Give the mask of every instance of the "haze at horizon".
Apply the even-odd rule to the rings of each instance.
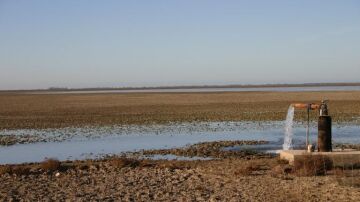
[[[80,1],[46,1],[42,0],[24,1],[0,0],[0,90],[9,89],[33,89],[55,87],[84,88],[89,87],[129,87],[152,86],[198,85],[255,84],[283,83],[359,82],[360,66],[360,1],[354,1],[237,1],[186,1]]]

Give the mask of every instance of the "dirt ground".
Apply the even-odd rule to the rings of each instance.
[[[137,164],[125,164],[119,160],[111,160],[96,162],[75,162],[76,167],[59,172],[42,172],[36,173],[36,169],[30,174],[4,174],[0,176],[0,200],[5,201],[128,201],[270,201],[360,201],[360,189],[352,186],[340,184],[335,175],[311,177],[301,177],[291,174],[275,172],[274,168],[279,165],[277,157],[272,158],[247,160],[243,159],[224,159],[220,160],[187,162],[175,161],[143,161]]]
[[[97,125],[132,124],[145,124],[179,122],[208,121],[250,121],[285,120],[287,109],[292,102],[319,102],[323,99],[329,99],[330,112],[336,122],[356,121],[360,120],[360,92],[233,92],[227,93],[139,93],[117,94],[91,94],[33,95],[21,93],[0,93],[0,129],[47,128],[59,128],[73,126]],[[306,116],[298,111],[296,119],[301,120]],[[315,111],[312,118],[315,119]]]
[[[121,156],[108,157],[104,159],[94,160],[60,162],[56,160],[46,160],[40,163],[13,165],[0,165],[0,201],[7,201],[270,201],[360,201],[360,169],[348,169],[334,168],[321,162],[315,163],[322,158],[306,159],[310,163],[305,166],[292,166],[281,160],[276,155],[246,151],[227,151],[220,149],[226,146],[249,144],[261,144],[266,143],[261,141],[222,141],[214,142],[200,143],[181,149],[158,150],[144,151],[144,153],[155,154],[171,154],[189,156],[200,156],[213,158],[212,160],[200,161],[154,160],[135,158],[128,158]]]

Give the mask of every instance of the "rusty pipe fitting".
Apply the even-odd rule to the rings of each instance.
[[[293,107],[297,109],[306,109],[315,110],[320,108],[320,105],[319,104],[309,103],[311,104],[301,103],[296,103],[291,105],[293,106]]]

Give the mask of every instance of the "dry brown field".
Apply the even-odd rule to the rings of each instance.
[[[358,172],[357,170],[350,170],[350,175],[338,170],[330,171],[324,176],[306,176],[298,175],[292,167],[280,161],[276,158],[253,158],[250,154],[245,158],[237,158],[206,161],[167,161],[137,160],[117,158],[105,160],[89,161],[63,162],[50,166],[45,162],[40,164],[5,166],[0,166],[0,201],[7,201],[136,201],[266,201],[273,202],[326,201],[359,201],[360,196],[358,174],[353,178],[351,173]]]
[[[325,98],[330,100],[330,112],[336,122],[356,121],[360,118],[360,92],[353,92],[237,92],[215,93],[138,93],[116,94],[48,94],[4,93],[0,93],[0,129],[39,128],[56,128],[74,126],[128,124],[145,124],[179,122],[208,121],[262,121],[285,120],[287,109],[290,104],[296,102],[318,102]],[[296,113],[296,119],[302,121],[305,117],[304,112]],[[312,118],[316,117],[314,111]]]

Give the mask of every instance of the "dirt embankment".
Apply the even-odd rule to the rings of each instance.
[[[360,92],[240,92],[232,93],[140,93],[118,94],[90,94],[50,95],[0,94],[0,129],[49,128],[76,127],[90,125],[95,125],[144,124],[180,122],[207,121],[247,121],[284,120],[289,104],[295,102],[318,102],[325,98],[330,100],[330,112],[336,122],[349,121],[359,121],[360,113]],[[304,114],[300,112],[295,115],[298,120],[305,118]],[[312,113],[314,119],[316,113]]]

